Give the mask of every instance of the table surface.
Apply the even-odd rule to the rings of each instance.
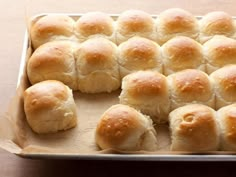
[[[140,9],[148,12],[152,14],[157,14],[168,8],[177,7],[185,9],[191,12],[195,15],[203,15],[210,11],[221,10],[228,12],[232,15],[236,15],[235,6],[236,8],[236,1],[234,0],[186,0],[171,0],[167,1],[161,0],[134,0],[136,1],[118,0],[114,1],[110,0],[73,0],[67,1],[45,0],[36,1],[24,0],[2,0],[0,4],[1,12],[1,28],[0,37],[1,41],[0,48],[0,96],[0,116],[3,116],[7,108],[9,101],[14,96],[19,68],[24,34],[26,28],[27,20],[29,17],[38,13],[51,12],[80,13],[84,13],[90,11],[103,11],[109,13],[120,13],[125,10],[130,9]],[[9,153],[4,150],[0,150],[0,158],[1,162],[0,169],[0,177],[15,176],[29,177],[32,176],[71,176],[75,175],[88,176],[112,176],[125,174],[135,176],[140,176],[145,173],[145,177],[152,173],[167,177],[171,174],[177,176],[210,176],[214,173],[217,176],[234,176],[234,166],[236,163],[228,162],[169,162],[121,162],[107,161],[103,162],[99,161],[82,161],[50,160],[33,160],[21,158]]]

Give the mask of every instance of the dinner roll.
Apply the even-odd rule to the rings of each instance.
[[[223,107],[217,111],[217,116],[218,120],[221,130],[221,150],[232,151],[236,151],[236,104],[231,104],[233,105],[230,105]]]
[[[108,15],[102,12],[88,12],[80,17],[76,22],[75,25],[75,33],[76,35],[79,39],[79,41],[84,41],[92,37],[102,37],[106,38],[115,42],[114,35],[114,22],[112,18]]]
[[[134,37],[129,39],[125,42],[119,45],[118,50],[118,61],[120,68],[120,72],[121,78],[133,72],[141,70],[154,70],[158,71],[162,73],[162,67],[161,54],[159,45],[152,41],[148,39],[140,37]]]
[[[52,80],[48,80],[36,84],[32,86],[25,90],[24,95],[24,108],[26,116],[28,123],[34,132],[39,133],[51,133],[56,132],[60,130],[66,130],[76,126],[77,122],[76,106],[73,97],[71,89],[62,83],[58,81]]]
[[[105,111],[97,125],[95,136],[96,142],[101,149],[106,149],[110,148],[118,150],[129,151],[134,151],[143,150],[152,151],[157,150],[158,146],[157,141],[155,129],[153,127],[152,122],[150,118],[141,114],[141,113],[130,107],[125,105],[117,104],[119,105],[114,105]]]
[[[176,36],[187,36],[194,39],[197,39],[199,32],[199,28],[197,19],[190,13],[182,9],[176,8],[173,8],[166,10],[160,14],[156,21],[157,29],[157,36],[159,44],[162,44],[166,42],[170,39]]]
[[[215,35],[224,35],[228,37],[233,37],[233,36],[235,32],[235,23],[233,19],[228,13],[221,11],[214,11],[207,14],[201,19],[199,23],[200,28],[200,32],[199,39],[201,43],[203,43],[210,39]]]
[[[167,75],[186,69],[198,69],[204,71],[205,71],[205,62],[202,50],[202,46],[199,43],[192,39],[188,37],[182,36],[178,36],[171,39],[162,46],[162,58],[164,65],[164,74]]]
[[[47,15],[40,18],[35,21],[33,21],[30,30],[30,35],[32,43],[34,49],[38,48],[41,45],[47,42],[57,40],[75,40],[73,31],[75,21],[73,19],[66,15]]]
[[[216,119],[216,115],[215,111],[211,108],[204,105],[198,104],[190,104],[176,109],[169,114],[169,118],[172,144],[171,142],[171,150],[174,151],[214,151],[218,149],[219,143],[219,127]]]
[[[78,81],[78,87],[81,92],[90,93],[110,92],[119,88],[120,86],[120,82],[119,69],[117,61],[117,48],[115,44],[108,40],[103,38],[93,38],[89,39],[80,45],[80,46],[75,52]]]
[[[206,42],[203,46],[204,53],[206,61],[206,70],[208,74],[209,74],[218,69],[228,64],[236,64],[236,40],[223,36],[214,36],[213,38]]]
[[[156,40],[155,23],[151,15],[143,11],[139,10],[128,10],[124,12],[118,17],[116,25],[116,38],[117,44],[119,44],[134,36],[138,36],[147,38],[152,40]]]
[[[54,42],[49,42],[42,45],[38,48],[35,51],[30,58],[27,65],[27,71],[28,77],[32,85],[33,84],[38,83],[38,82],[46,80],[58,80],[69,86],[72,90],[77,90],[77,85],[74,54],[73,55],[75,45],[77,45],[75,43],[68,41],[52,41]]]
[[[215,108],[215,96],[213,87],[211,82],[209,79],[208,75],[203,72],[199,70],[193,69],[185,69],[187,70],[180,71],[176,73],[169,75],[167,78],[169,86],[171,99],[171,110],[172,110],[190,103],[197,103],[202,104]]]
[[[123,78],[122,85],[122,91],[120,95],[120,103],[128,105],[133,107],[139,110],[143,113],[148,115],[152,118],[154,122],[161,123],[167,122],[168,118],[168,115],[170,107],[169,93],[167,83],[166,77],[163,75],[155,71],[141,71],[130,74]]]
[[[210,77],[214,86],[216,97],[216,109],[218,109],[222,107],[236,102],[236,65],[228,65],[218,70],[217,70],[210,75]]]

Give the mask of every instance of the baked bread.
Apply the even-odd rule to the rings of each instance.
[[[168,115],[170,107],[169,93],[168,88],[167,81],[165,76],[157,72],[153,71],[141,71],[130,74],[123,78],[122,85],[122,91],[120,95],[120,103],[128,105],[133,107],[145,114],[150,116],[154,122],[159,123],[163,123],[168,121]]]
[[[109,40],[102,38],[92,38],[82,43],[75,53],[78,83],[78,89],[82,92],[87,93],[91,93],[110,92],[119,88],[120,86],[120,80],[119,69],[117,61],[117,46]]]
[[[216,119],[216,115],[215,111],[211,108],[204,105],[196,104],[190,104],[176,109],[169,114],[169,118],[172,144],[171,142],[171,150],[174,151],[213,151],[218,150],[219,144],[219,127]]]
[[[170,8],[172,9],[168,9],[161,13],[160,14],[156,21],[157,31],[157,40],[160,45],[161,45],[166,42],[170,39],[176,36],[186,36],[192,38],[196,40],[198,37],[199,31],[199,27],[197,19],[190,13],[189,12],[182,9],[176,8]]]
[[[236,128],[235,130],[236,124],[236,104],[231,104],[233,105],[230,105],[223,107],[217,111],[217,119],[219,123],[221,131],[221,150],[228,151],[235,151],[236,149]]]
[[[162,46],[162,58],[164,65],[164,74],[167,75],[186,69],[198,69],[204,71],[205,71],[205,62],[203,54],[202,47],[199,43],[192,39],[188,37],[182,36],[178,36],[171,39]]]
[[[207,74],[199,70],[193,69],[185,69],[187,70],[180,71],[176,73],[172,74],[167,77],[168,82],[170,91],[171,105],[171,110],[172,110],[190,103],[197,103],[202,104],[215,108],[215,98],[214,89],[212,84]]]
[[[221,68],[217,70],[210,75],[210,78],[213,84],[215,92],[216,98],[216,109],[218,109],[222,107],[236,102],[236,65],[228,65],[226,66]]]
[[[118,48],[118,61],[120,68],[120,72],[121,78],[133,72],[141,70],[154,70],[159,72],[162,73],[162,62],[161,57],[160,46],[154,42],[148,39],[141,37],[134,37],[129,39],[125,42],[121,43]]]
[[[101,149],[106,149],[110,148],[118,150],[127,151],[137,151],[142,150],[153,151],[157,150],[158,146],[155,129],[153,127],[152,122],[150,118],[141,114],[141,113],[130,107],[125,105],[117,104],[119,105],[114,105],[107,110],[101,117],[100,121],[98,123],[95,134],[96,142]]]
[[[109,15],[102,12],[88,12],[80,17],[76,22],[75,25],[75,33],[78,38],[81,42],[93,37],[102,37],[106,38],[115,42],[114,27],[114,21]]]
[[[66,15],[46,15],[32,22],[30,30],[30,35],[32,43],[34,49],[38,48],[41,45],[45,43],[50,41],[61,40],[75,40],[74,34],[73,30],[75,21],[70,17]]]
[[[76,105],[75,104],[72,93],[72,90],[61,82],[53,80],[48,80],[36,84],[26,89],[24,93],[24,108],[26,116],[27,121],[30,126],[34,132],[41,134],[42,133],[52,133],[57,132],[61,130],[66,130],[75,127],[77,123]]]
[[[34,51],[27,64],[27,71],[28,77],[31,83],[32,84],[33,84],[46,80],[58,80],[69,86],[72,90],[77,90],[78,86],[77,85],[74,54],[73,54],[75,47],[76,44],[72,42],[68,41],[52,41],[54,42],[49,42],[42,45]]]
[[[218,36],[215,36],[211,39],[205,43],[204,42],[203,48],[204,54],[206,61],[206,72],[209,74],[218,69],[228,64],[236,64],[236,40],[223,36]]]
[[[214,11],[205,15],[199,22],[200,30],[199,41],[202,43],[204,43],[216,35],[223,35],[229,37],[233,37],[235,32],[235,23],[232,17],[228,13],[221,11]]]
[[[151,15],[143,11],[139,10],[126,10],[128,11],[124,11],[118,18],[116,22],[116,40],[117,44],[119,44],[134,36],[138,36],[147,38],[153,40],[157,39],[156,38],[155,25],[155,23]]]

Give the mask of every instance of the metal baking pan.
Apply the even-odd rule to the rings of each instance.
[[[14,153],[17,155],[24,158],[39,159],[64,159],[87,160],[104,160],[127,161],[236,161],[236,152],[222,152],[222,153],[219,151],[215,153],[214,152],[206,153],[185,153],[175,154],[172,152],[168,152],[161,154],[105,154],[100,154],[102,153],[96,154],[79,154],[56,153],[50,154],[52,153]],[[30,41],[28,31],[26,30],[24,39],[24,43],[19,73],[17,86],[18,88],[21,83],[21,77],[24,72],[26,61],[28,48],[30,47]],[[64,14],[73,17],[78,17],[82,15],[83,14]],[[111,16],[115,19],[116,19],[118,15],[116,14],[112,14]],[[35,16],[38,17],[48,14],[42,14]],[[201,19],[200,15],[196,18]],[[153,16],[154,18],[158,16]]]

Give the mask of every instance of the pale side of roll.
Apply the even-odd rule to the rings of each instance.
[[[223,36],[216,35],[205,43],[204,42],[203,49],[206,62],[206,72],[209,74],[222,67],[229,64],[236,64],[236,40]]]
[[[226,151],[236,151],[236,104],[233,104],[223,107],[217,111],[217,117],[221,130],[221,150]]]
[[[157,40],[160,45],[164,44],[166,42],[170,39],[176,36],[186,36],[192,38],[196,40],[198,39],[199,29],[198,20],[189,12],[185,10],[177,8],[172,8],[164,11],[160,13],[160,14],[156,20],[157,32]]]
[[[194,103],[203,104],[213,108],[215,108],[215,98],[214,89],[212,83],[207,74],[199,70],[193,69],[187,69],[182,71],[172,74],[167,77],[168,82],[170,91],[171,105],[171,110],[173,110],[179,107],[183,106],[187,104]]]
[[[232,16],[225,12],[221,11],[215,11],[211,12],[207,13],[209,14],[204,15],[202,19],[199,22],[200,29],[199,40],[202,43],[204,43],[216,35],[223,35],[229,37],[234,37],[235,31],[235,22],[232,17]]]
[[[32,43],[34,49],[38,48],[41,45],[47,42],[51,41],[66,40],[70,40],[77,41],[77,40],[74,35],[74,25],[75,21],[70,17],[66,15],[45,15],[45,16],[38,18],[32,21],[31,27],[30,30],[30,36]]]
[[[95,137],[96,142],[101,149],[113,149],[125,151],[140,151],[138,150],[154,151],[158,149],[158,143],[155,129],[153,128],[152,121],[149,117],[142,114],[133,108],[126,105],[116,104],[118,105],[114,105],[104,112],[99,121],[96,128]]]
[[[178,108],[173,111],[169,114],[169,118],[171,135],[171,151],[190,151],[194,152],[203,151],[214,151],[218,150],[219,146],[219,140],[220,132],[218,123],[216,119],[216,111],[211,108],[207,106],[199,104],[189,104]]]
[[[27,74],[31,84],[33,84],[46,80],[58,80],[69,86],[72,90],[77,90],[78,86],[77,85],[77,80],[75,64],[74,51],[77,44],[73,42],[67,41],[52,41],[54,42],[49,42],[42,45],[34,51],[27,64]]]
[[[81,92],[88,93],[93,93],[110,92],[116,90],[120,87],[120,82],[119,67],[117,61],[117,46],[112,42],[106,39],[102,38],[92,38],[82,43],[76,51],[75,54],[78,84],[78,88]]]
[[[27,121],[30,126],[34,132],[41,134],[48,133],[53,133],[57,132],[61,130],[66,130],[75,127],[77,124],[77,119],[76,106],[72,94],[72,90],[61,82],[53,80],[48,80],[36,84],[26,89],[24,93],[24,108],[26,116]]]
[[[228,65],[226,66],[221,68],[212,73],[210,76],[211,79],[214,87],[214,91],[216,95],[216,109],[218,109],[222,107],[236,102],[236,65]]]
[[[127,10],[120,14],[116,22],[116,40],[117,44],[119,44],[127,40],[132,37],[137,36],[143,37],[153,40],[157,39],[156,38],[156,31],[155,22],[151,15],[143,11],[139,10]]]
[[[82,42],[90,38],[98,37],[102,37],[110,40],[114,42],[115,42],[115,23],[113,19],[107,14],[102,12],[96,11],[94,12],[89,12],[83,15],[76,21],[75,26],[75,33],[78,38],[80,42]]]
[[[120,103],[128,105],[133,107],[145,114],[150,116],[154,122],[159,123],[164,123],[168,121],[168,115],[170,107],[169,93],[167,81],[165,76],[155,71],[140,71],[135,73],[130,74],[123,78],[122,85],[122,91],[120,95]]]
[[[154,42],[148,39],[141,37],[134,37],[129,39],[125,42],[121,43],[118,48],[118,61],[120,69],[120,73],[121,77],[122,78],[128,74],[141,70],[154,70],[159,72],[162,73],[162,59],[160,50],[160,46]]]
[[[168,41],[161,47],[162,51],[162,58],[164,65],[164,74],[167,75],[186,69],[197,69],[201,70],[205,72],[205,62],[203,54],[202,47],[199,43],[192,39],[188,37],[182,36],[178,36],[173,38]]]

